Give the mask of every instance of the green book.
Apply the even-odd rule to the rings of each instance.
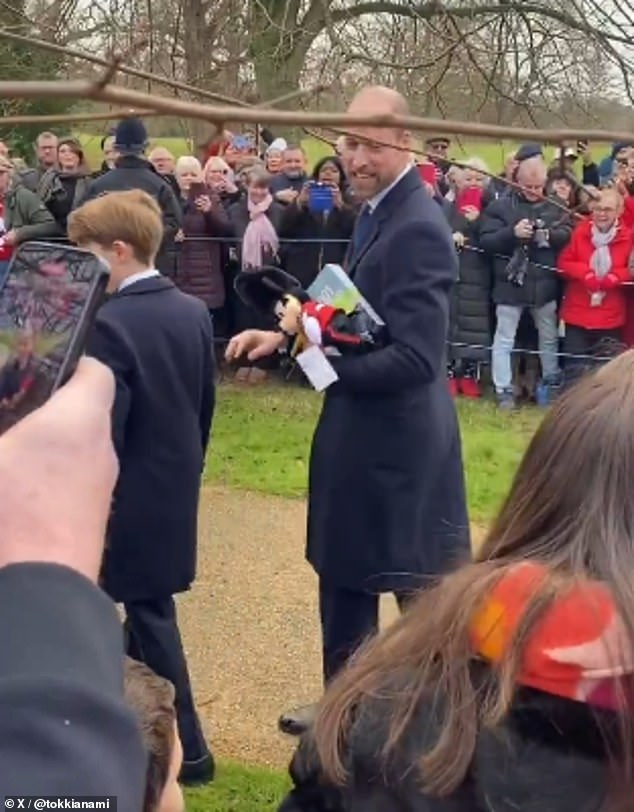
[[[364,310],[377,327],[383,327],[385,323],[363,296],[347,274],[339,264],[326,264],[308,289],[307,292],[312,299],[338,308],[349,314],[358,307]]]

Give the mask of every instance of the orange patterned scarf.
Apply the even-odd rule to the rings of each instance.
[[[520,684],[554,695],[604,708],[616,710],[622,703],[622,697],[632,697],[630,677],[634,674],[634,657],[629,645],[625,628],[616,610],[608,589],[598,581],[575,581],[570,588],[549,606],[534,625],[527,638],[517,679]],[[544,582],[548,571],[538,563],[524,562],[510,569],[497,584],[491,595],[474,616],[471,631],[474,648],[481,657],[494,664],[499,663],[507,651],[531,598]]]

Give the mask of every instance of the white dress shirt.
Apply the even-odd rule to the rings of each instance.
[[[123,280],[119,285],[116,292],[120,292],[127,287],[135,282],[161,275],[159,271],[155,269],[148,269],[148,270],[135,273]]]

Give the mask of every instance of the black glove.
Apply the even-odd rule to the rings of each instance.
[[[507,280],[517,287],[523,287],[526,276],[528,272],[529,259],[528,252],[528,246],[523,244],[516,248],[506,267],[506,272]]]

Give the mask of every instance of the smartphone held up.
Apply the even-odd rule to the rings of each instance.
[[[90,252],[70,246],[31,242],[20,246],[13,255],[0,292],[0,435],[25,416],[42,405],[72,374],[83,352],[88,333],[105,293],[109,271],[105,263]]]

